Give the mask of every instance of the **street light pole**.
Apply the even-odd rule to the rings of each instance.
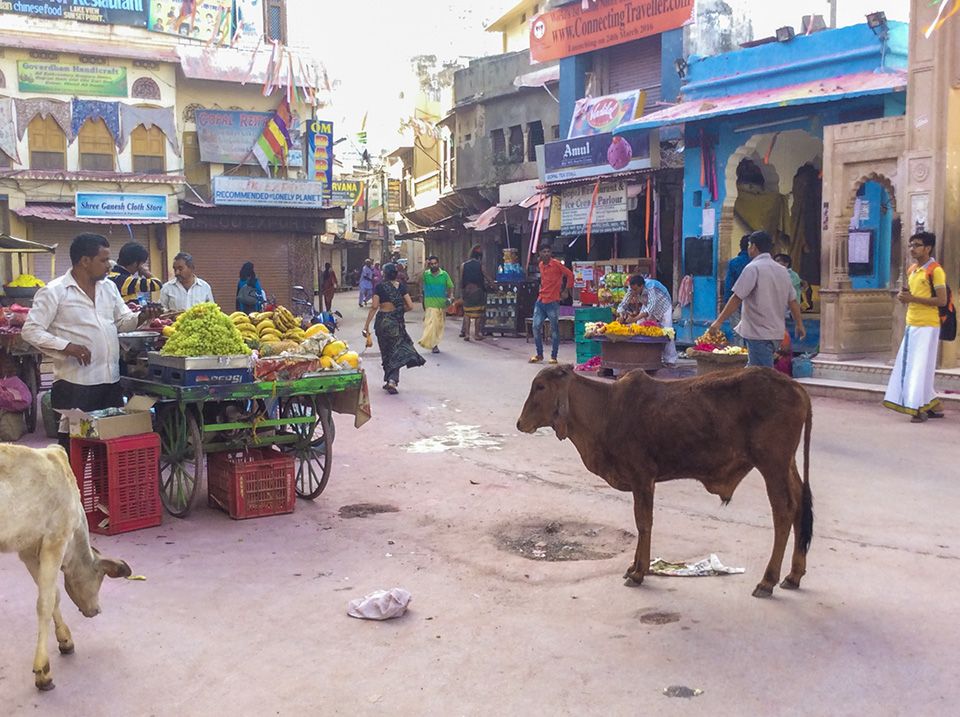
[[[832,29],[837,27],[837,0],[828,0],[830,7],[830,22],[829,27]]]

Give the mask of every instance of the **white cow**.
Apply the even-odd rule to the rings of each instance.
[[[0,552],[17,552],[38,586],[37,614],[39,623],[37,644],[33,667],[36,687],[45,691],[53,688],[47,645],[48,631],[52,617],[60,652],[65,655],[74,653],[74,642],[60,612],[57,573],[62,568],[66,592],[85,617],[93,617],[100,613],[99,591],[104,575],[114,578],[131,576],[131,569],[125,562],[102,557],[90,546],[88,528],[77,484],[64,450],[55,445],[40,449],[0,443]]]

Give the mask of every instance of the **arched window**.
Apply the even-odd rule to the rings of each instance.
[[[66,170],[66,137],[63,131],[52,116],[43,117],[36,115],[28,125],[28,142],[30,157],[30,168],[40,170]]]
[[[142,125],[138,125],[131,134],[132,169],[134,173],[145,174],[161,174],[165,172],[165,152],[166,138],[163,132],[156,126],[147,129]]]
[[[133,84],[131,90],[131,97],[136,99],[155,100],[159,101],[161,98],[161,94],[159,86],[152,78],[146,77],[139,77]]]
[[[195,122],[195,112],[199,109],[206,109],[201,104],[195,103],[191,103],[186,106],[183,111],[183,120],[184,124],[193,123]]]
[[[113,171],[115,167],[115,146],[114,139],[103,120],[98,118],[87,120],[81,127],[78,134],[80,161],[80,169],[86,171]]]

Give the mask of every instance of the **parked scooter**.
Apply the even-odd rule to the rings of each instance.
[[[292,295],[291,300],[294,307],[294,313],[300,317],[304,328],[316,324],[324,324],[333,335],[338,327],[338,320],[343,318],[339,311],[330,312],[322,311],[316,311],[313,303],[310,299],[310,294],[303,286],[295,285],[291,288],[303,295],[301,296]]]

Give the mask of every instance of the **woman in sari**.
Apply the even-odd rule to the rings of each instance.
[[[384,372],[384,390],[391,394],[398,394],[398,389],[400,369],[404,367],[411,368],[423,365],[426,361],[415,349],[412,341],[405,328],[404,313],[414,308],[406,286],[397,279],[398,270],[395,264],[388,264],[383,267],[384,280],[375,288],[371,306],[364,328],[364,336],[369,335],[370,323],[375,319],[374,328],[381,354],[381,360]]]

